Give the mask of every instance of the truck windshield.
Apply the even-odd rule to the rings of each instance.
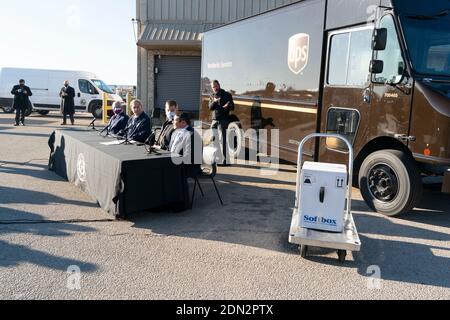
[[[424,15],[404,14],[400,16],[402,23],[413,66],[416,72],[420,74],[432,76],[450,76],[450,9],[439,10],[439,11]]]
[[[92,81],[95,85],[98,88],[104,92],[111,94],[113,94],[114,93],[111,88],[107,85],[101,80],[92,79]]]

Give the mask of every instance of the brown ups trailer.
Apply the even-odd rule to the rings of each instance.
[[[230,127],[238,135],[248,129],[280,129],[279,149],[281,159],[296,161],[299,141],[308,134],[316,132],[341,134],[349,139],[355,151],[355,182],[369,206],[379,212],[392,216],[410,211],[419,200],[422,192],[422,176],[427,175],[444,175],[450,169],[450,1],[404,0],[305,0],[206,32],[203,42],[201,121],[207,125],[211,122],[211,112],[207,109],[211,90],[208,82],[214,79],[220,80],[223,88],[234,95],[236,106]],[[348,149],[336,140],[329,139],[311,143],[305,151],[305,156],[324,162],[346,162]],[[235,154],[242,147],[235,144]]]

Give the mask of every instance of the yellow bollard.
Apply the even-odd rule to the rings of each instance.
[[[108,118],[107,120],[108,116],[107,112],[108,110],[108,95],[107,93],[103,93],[103,124],[107,124]]]
[[[132,95],[128,92],[126,96],[126,113],[127,115],[131,115],[131,107]]]

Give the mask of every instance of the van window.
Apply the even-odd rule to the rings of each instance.
[[[382,18],[380,24],[380,28],[387,28],[387,40],[386,49],[382,51],[377,51],[377,59],[384,61],[384,66],[382,74],[374,74],[374,82],[379,83],[387,83],[394,84],[400,82],[402,78],[404,71],[405,65],[404,61],[402,57],[402,53],[400,45],[398,39],[393,18],[391,15],[387,15]]]
[[[332,85],[351,86],[363,86],[368,82],[369,76],[369,67],[372,54],[371,47],[371,40],[373,31],[372,27],[333,35],[331,38],[328,74],[328,84]]]
[[[89,81],[85,80],[79,80],[78,82],[80,91],[83,93],[94,95],[98,94],[98,92],[96,89]]]

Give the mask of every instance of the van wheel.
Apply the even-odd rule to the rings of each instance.
[[[43,116],[50,114],[49,113],[49,111],[47,110],[41,110],[37,112],[39,113],[37,114],[39,114]]]
[[[420,173],[413,159],[404,152],[396,150],[385,150],[374,152],[365,159],[361,166],[359,174],[359,184],[361,193],[368,206],[378,212],[387,216],[397,216],[411,211],[420,200],[423,188]]]
[[[97,103],[92,106],[92,114],[95,118],[100,119],[103,117],[103,105],[101,103]]]
[[[26,117],[30,116],[33,111],[31,104],[25,111],[24,116],[25,114],[25,118]]]
[[[7,106],[9,107],[3,107],[3,109],[4,113],[8,113],[9,114],[14,112],[14,108],[11,106]]]
[[[233,122],[229,124],[227,134],[227,140],[229,156],[232,159],[236,159],[241,155],[244,136],[243,138],[243,132],[238,122]]]

